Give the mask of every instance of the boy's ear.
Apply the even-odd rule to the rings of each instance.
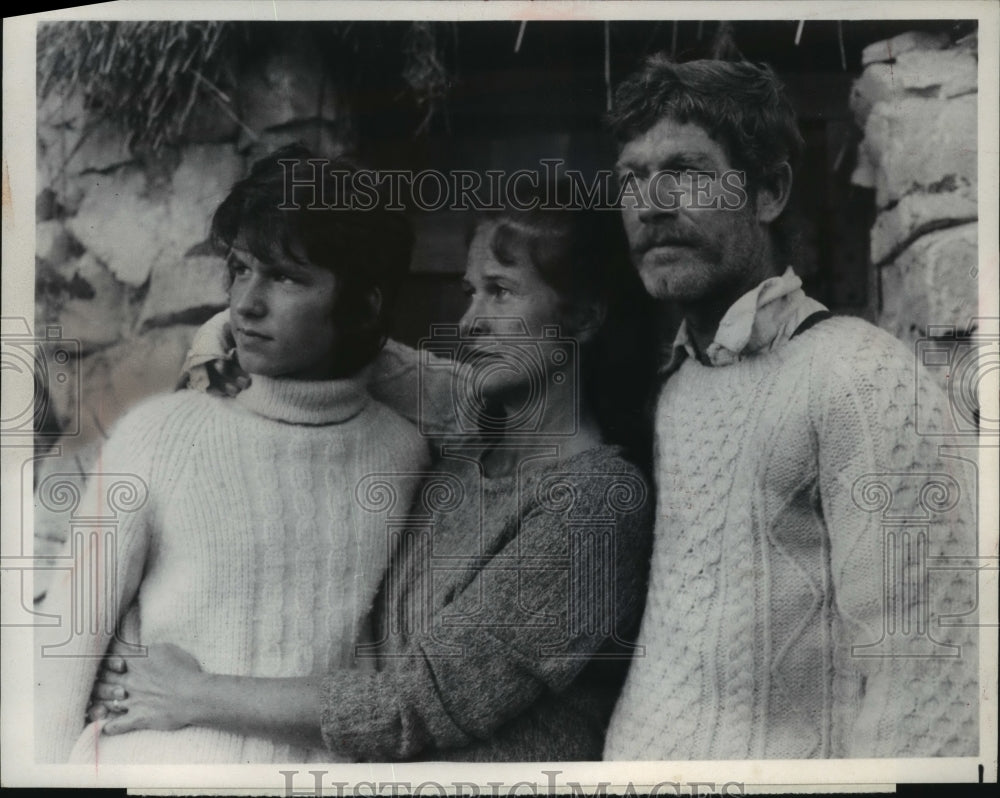
[[[759,221],[768,224],[776,220],[787,204],[791,190],[793,177],[790,165],[786,162],[782,162],[761,178],[756,197],[756,214]]]
[[[573,337],[580,343],[586,343],[593,339],[604,323],[607,313],[607,306],[603,301],[594,300],[578,303],[569,311],[568,318],[570,329],[566,332]]]
[[[365,327],[376,327],[381,316],[383,301],[383,296],[380,288],[374,286],[365,296],[366,309],[365,318]]]

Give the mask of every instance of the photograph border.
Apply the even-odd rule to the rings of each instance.
[[[775,792],[873,792],[905,782],[989,782],[997,779],[997,564],[980,571],[980,753],[976,757],[827,760],[777,760],[706,762],[620,762],[497,764],[432,763],[318,765],[156,766],[109,766],[33,765],[31,655],[33,629],[16,621],[27,614],[21,597],[31,595],[32,439],[9,437],[2,441],[2,613],[3,699],[0,738],[4,752],[3,786],[128,787],[142,792],[288,795],[319,795],[346,795],[395,794],[383,784],[406,784],[399,794],[436,794],[478,790],[481,795],[593,794],[602,788],[609,794],[681,794]],[[562,2],[382,2],[376,5],[345,2],[147,2],[140,0],[34,14],[4,19],[3,84],[3,197],[2,312],[5,336],[18,329],[37,338],[34,322],[35,72],[35,25],[40,21],[80,19],[238,19],[268,21],[311,19],[599,20],[608,19],[801,19],[966,19],[979,19],[979,306],[976,318],[1000,320],[998,277],[998,187],[1000,177],[997,83],[1000,34],[1000,5],[984,0],[855,3],[813,2]],[[998,443],[980,439],[979,551],[996,553],[999,523],[997,495],[985,487],[998,484]],[[984,376],[984,417],[998,419],[997,369]],[[26,402],[23,391],[9,391],[5,383],[2,399],[4,420]],[[311,771],[324,771],[319,794]]]

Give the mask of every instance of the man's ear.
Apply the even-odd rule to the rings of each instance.
[[[776,220],[785,208],[790,195],[793,177],[790,165],[786,162],[782,162],[770,170],[760,181],[756,199],[756,214],[758,221],[768,224]]]

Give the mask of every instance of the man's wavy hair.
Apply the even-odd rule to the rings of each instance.
[[[355,194],[351,177],[362,167],[345,156],[316,163],[315,198],[336,198],[336,208],[310,207],[305,202],[292,204],[286,196],[286,169],[294,166],[296,179],[302,181],[319,157],[304,146],[293,143],[279,149],[254,163],[247,177],[235,184],[212,218],[211,239],[217,252],[225,257],[236,244],[266,263],[285,259],[309,263],[334,273],[337,281],[333,317],[338,336],[335,376],[348,376],[372,361],[384,344],[389,330],[388,310],[392,307],[400,283],[409,268],[414,238],[410,224],[402,212],[386,210],[385,198],[375,191],[363,197],[364,207],[350,207]],[[373,319],[370,297],[375,288],[381,293],[381,306]],[[294,199],[309,199],[309,191]]]
[[[794,170],[804,145],[792,106],[776,76],[768,66],[708,59],[675,64],[661,53],[647,59],[643,67],[620,83],[614,95],[613,108],[606,121],[621,146],[647,131],[663,118],[699,125],[724,148],[733,167],[746,173],[748,194],[755,196],[759,181],[781,162],[787,161]]]

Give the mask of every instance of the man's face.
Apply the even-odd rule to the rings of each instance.
[[[247,251],[234,247],[228,263],[233,277],[230,292],[230,319],[241,367],[250,374],[299,379],[327,379],[332,375],[336,337],[333,316],[336,282],[334,273],[308,263],[302,264],[289,259],[263,263]]]
[[[767,230],[756,218],[754,201],[745,190],[742,175],[735,173],[722,146],[697,124],[676,122],[668,116],[623,146],[617,165],[622,181],[634,177],[641,203],[626,194],[622,202],[623,220],[633,260],[648,292],[656,298],[674,300],[682,304],[737,297],[754,287],[764,277],[762,259]]]

